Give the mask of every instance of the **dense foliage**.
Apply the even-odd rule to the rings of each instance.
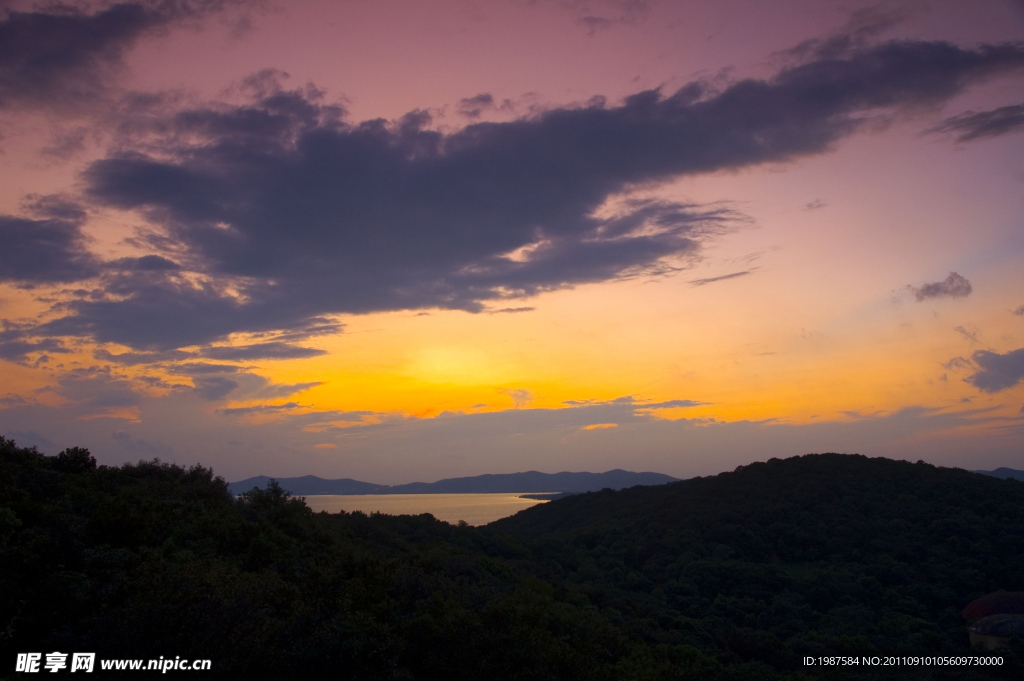
[[[50,458],[0,438],[0,677],[12,674],[15,652],[94,651],[104,658],[211,658],[214,677],[382,679],[719,679],[850,677],[1013,678],[1021,673],[1019,650],[1007,651],[1002,667],[970,670],[933,667],[915,672],[858,666],[841,669],[802,666],[803,655],[970,654],[960,609],[972,599],[996,588],[1024,590],[1024,484],[918,464],[836,455],[810,456],[747,466],[732,473],[660,486],[580,495],[542,505],[484,528],[447,525],[429,517],[315,513],[274,485],[234,498],[211,470],[148,462],[118,467],[97,466],[87,450],[70,449]]]
[[[530,509],[493,524],[492,529],[531,539],[533,554],[545,556],[552,576],[581,586],[601,607],[613,601],[624,625],[649,639],[688,643],[715,653],[719,660],[763,663],[778,671],[798,669],[803,655],[946,655],[965,650],[967,638],[961,611],[971,600],[994,590],[1024,591],[1024,484],[926,464],[831,454],[756,463],[719,476],[693,479],[664,486],[573,496],[547,508]]]

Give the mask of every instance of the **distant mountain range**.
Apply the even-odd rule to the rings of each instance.
[[[240,494],[256,487],[264,488],[270,480],[275,479],[282,488],[294,495],[430,494],[453,493],[580,493],[608,488],[616,490],[641,485],[659,485],[678,480],[670,476],[651,472],[633,472],[617,469],[605,473],[565,472],[551,474],[534,471],[510,474],[491,474],[469,477],[446,479],[431,483],[419,482],[393,486],[375,484],[351,479],[325,479],[311,475],[290,478],[271,478],[267,476],[258,476],[230,483],[229,488],[233,494]]]
[[[972,472],[990,476],[1002,479],[1014,479],[1024,481],[1024,471],[1003,467],[1001,467],[991,471],[977,470]]]
[[[551,474],[534,471],[510,474],[491,474],[469,477],[444,479],[433,483],[419,482],[393,486],[383,485],[350,479],[325,479],[311,475],[287,478],[276,478],[257,476],[228,484],[232,494],[240,494],[255,487],[264,488],[274,478],[286,490],[295,495],[433,494],[450,493],[580,493],[608,488],[617,490],[640,485],[659,485],[678,480],[670,476],[651,472],[633,472],[616,469],[605,473],[567,472]],[[1015,479],[1024,481],[1024,471],[1002,467],[991,471],[977,470],[972,472],[1002,479]]]

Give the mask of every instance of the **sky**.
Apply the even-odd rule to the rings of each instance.
[[[344,477],[386,484],[515,471],[655,471],[679,477],[715,474],[751,462],[815,452],[858,453],[974,469],[1024,468],[1024,7],[1020,0],[910,0],[862,4],[824,0],[291,0],[147,0],[47,3],[0,2],[0,434],[53,455],[68,446],[88,447],[102,465],[149,459],[207,466],[230,481],[255,475]]]

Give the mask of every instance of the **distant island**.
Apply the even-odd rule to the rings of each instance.
[[[490,474],[468,477],[444,479],[433,483],[420,482],[391,486],[371,483],[350,479],[325,479],[312,475],[288,478],[273,478],[266,476],[257,476],[227,484],[231,493],[237,495],[256,488],[263,489],[274,479],[282,489],[293,495],[357,495],[380,494],[446,494],[469,493],[527,493],[531,494],[580,493],[610,489],[617,490],[637,486],[659,485],[677,481],[677,478],[654,472],[633,472],[616,469],[602,473],[578,472],[563,472],[551,474],[534,471],[509,474]]]

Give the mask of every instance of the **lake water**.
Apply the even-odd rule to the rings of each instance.
[[[474,526],[483,525],[514,514],[522,510],[546,501],[520,498],[516,494],[504,493],[479,493],[475,494],[401,494],[379,495],[305,495],[305,502],[315,512],[326,511],[330,513],[360,511],[367,514],[378,512],[391,515],[415,515],[429,513],[439,520],[455,524],[461,519]]]

